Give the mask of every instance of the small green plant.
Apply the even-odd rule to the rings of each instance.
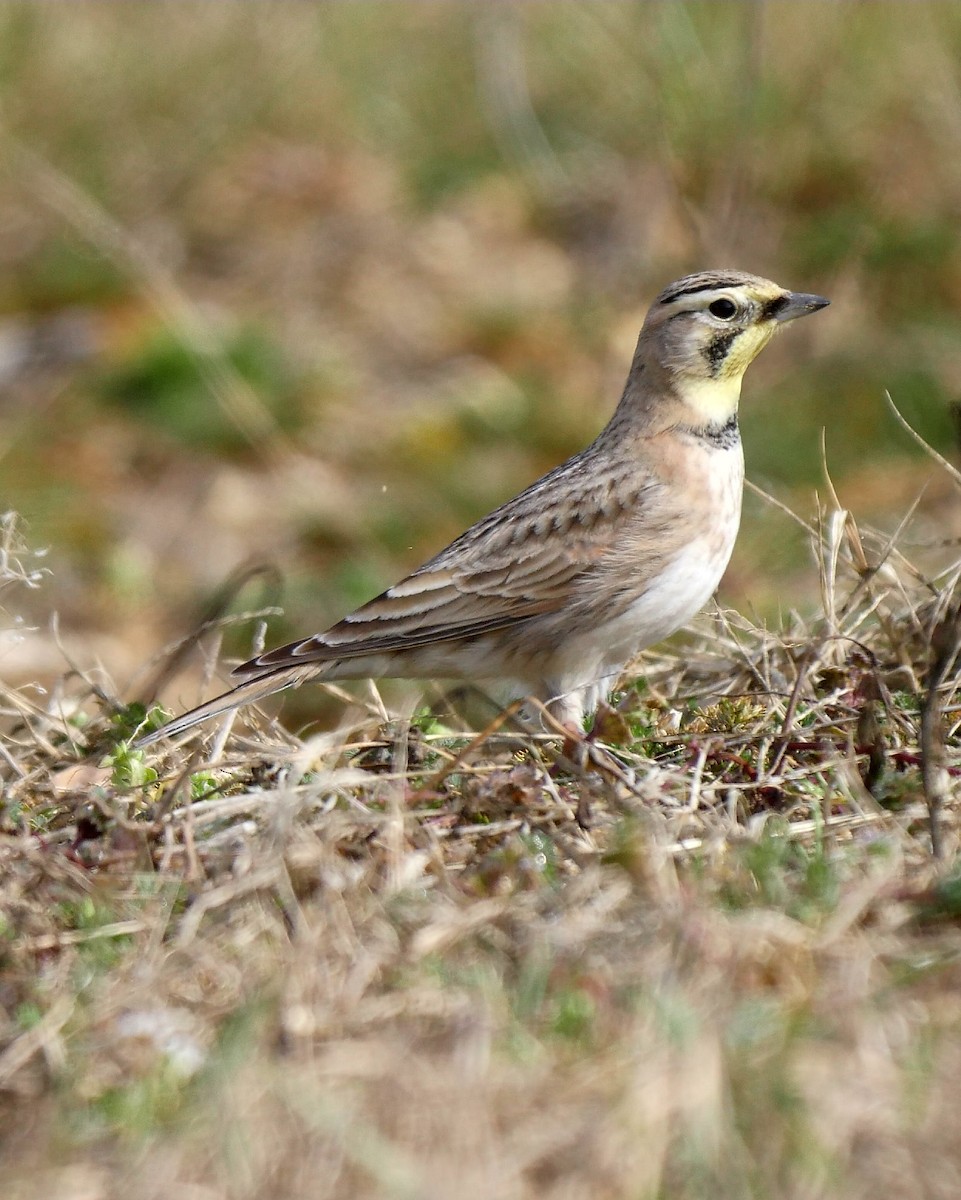
[[[111,782],[115,788],[123,790],[140,789],[156,782],[159,776],[157,770],[148,764],[144,750],[132,748],[127,742],[120,742],[113,751],[101,760],[101,766],[111,769]]]
[[[170,718],[171,714],[159,705],[147,706],[140,702],[133,702],[121,708],[111,715],[111,728],[120,739],[127,740],[147,735],[161,728]]]
[[[575,1043],[582,1043],[589,1040],[594,1029],[597,1013],[597,1006],[594,997],[583,987],[574,985],[558,989],[551,999],[551,1011],[550,1024],[551,1032],[557,1036]]]
[[[188,1083],[174,1066],[164,1061],[160,1063],[144,1076],[108,1089],[95,1099],[95,1109],[98,1116],[111,1132],[126,1137],[138,1138],[156,1134],[157,1130],[170,1124],[182,1109],[188,1089]]]
[[[841,880],[838,862],[828,854],[824,842],[819,838],[809,845],[791,836],[786,822],[771,818],[766,824],[759,838],[734,852],[729,870],[720,888],[720,897],[732,910],[758,906],[780,909],[799,920],[815,922],[832,911],[837,901]]]
[[[956,867],[951,872],[936,882],[934,886],[924,894],[918,903],[918,919],[924,923],[942,921],[957,922],[961,917],[961,867]]]
[[[212,771],[200,771],[190,775],[190,793],[192,801],[204,800],[220,792],[222,787],[221,782]]]
[[[15,1021],[20,1029],[26,1031],[34,1028],[40,1024],[43,1014],[41,1008],[34,1001],[24,1001],[17,1006],[15,1013]]]
[[[99,903],[92,896],[83,896],[75,900],[64,900],[59,907],[61,923],[64,928],[75,930],[89,930],[96,929],[115,920],[115,913],[108,907]]]

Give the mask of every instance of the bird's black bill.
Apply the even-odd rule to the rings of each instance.
[[[817,311],[830,304],[829,300],[819,295],[792,292],[784,294],[772,303],[769,309],[769,315],[780,324]]]

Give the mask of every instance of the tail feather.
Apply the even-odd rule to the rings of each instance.
[[[257,676],[169,721],[159,729],[144,736],[134,743],[134,748],[139,749],[149,746],[162,739],[176,736],[207,720],[238,707],[261,700],[274,693],[298,685],[317,673],[316,669],[306,670],[302,667],[293,671],[289,667]]]

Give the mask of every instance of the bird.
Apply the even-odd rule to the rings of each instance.
[[[259,654],[234,669],[237,685],[142,737],[137,746],[178,735],[217,715],[311,680],[382,678],[448,679],[499,685],[508,695],[538,700],[564,729],[583,732],[586,717],[608,696],[626,665],[643,649],[662,641],[689,621],[715,593],[732,553],[740,523],[744,460],[737,419],[744,371],[783,325],[829,305],[823,296],[789,291],[764,278],[735,270],[707,270],[680,278],[656,295],[643,323],[622,396],[609,421],[593,442],[485,516],[424,564],[326,630]]]

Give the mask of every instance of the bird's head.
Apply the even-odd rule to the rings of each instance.
[[[737,271],[708,271],[684,277],[663,290],[653,304],[644,323],[638,345],[638,359],[666,377],[677,397],[709,425],[722,424],[736,414],[742,378],[748,366],[784,323],[821,309],[830,302],[821,296],[788,291],[766,279]]]

